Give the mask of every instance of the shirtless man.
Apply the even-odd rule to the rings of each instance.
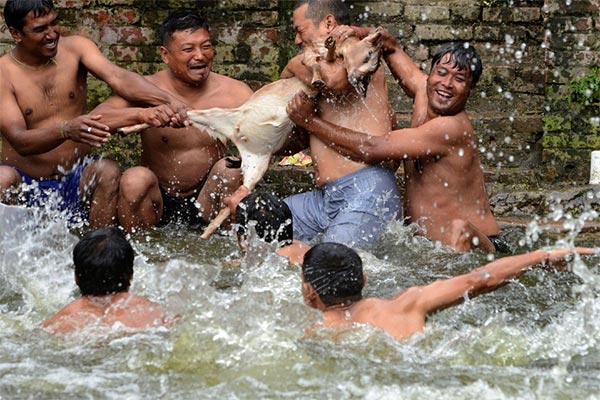
[[[484,182],[475,133],[465,110],[465,105],[480,76],[482,69],[481,60],[474,48],[465,43],[458,43],[445,46],[434,55],[430,75],[425,74],[414,64],[391,35],[384,33],[384,51],[389,67],[408,96],[414,99],[414,106],[411,122],[411,128],[392,131],[383,135],[374,135],[367,129],[348,128],[332,123],[314,113],[312,101],[303,94],[298,94],[289,104],[288,113],[293,122],[304,128],[339,152],[354,159],[372,163],[393,160],[404,160],[405,178],[405,196],[404,213],[408,223],[416,223],[423,228],[423,235],[431,240],[440,242],[462,252],[477,248],[490,252],[498,250],[508,251],[497,238],[499,228],[491,212]]]
[[[120,326],[131,329],[140,329],[163,326],[169,327],[174,323],[174,319],[168,317],[160,306],[146,298],[128,293],[133,273],[134,251],[122,232],[116,227],[96,229],[88,233],[78,242],[73,251],[73,258],[75,266],[75,280],[81,292],[81,296],[63,308],[55,315],[42,322],[41,326],[54,334],[66,334],[86,328],[102,326],[109,328]]]
[[[424,286],[412,286],[390,299],[382,298],[362,298],[362,291],[366,278],[363,272],[361,259],[355,251],[341,244],[335,243],[323,243],[315,246],[305,254],[302,267],[303,275],[302,292],[306,304],[323,312],[323,324],[327,326],[349,326],[355,323],[369,324],[384,330],[398,340],[403,339],[424,329],[427,315],[431,314],[462,302],[466,296],[470,298],[497,289],[508,281],[518,277],[536,264],[547,266],[562,260],[567,256],[576,252],[581,255],[595,254],[595,250],[590,248],[567,248],[551,250],[539,250],[529,253],[501,258],[468,273],[448,279],[440,280]]]
[[[377,240],[389,221],[395,219],[400,210],[400,199],[393,170],[380,166],[370,166],[342,155],[319,137],[310,134],[310,151],[314,162],[317,191],[299,194],[284,199],[292,211],[294,222],[294,238],[311,244],[322,233],[324,241],[334,241],[358,247],[366,247]],[[366,97],[362,97],[355,88],[349,86],[344,75],[345,86],[342,91],[332,90],[323,92],[317,102],[320,117],[333,124],[362,131],[367,131],[374,135],[382,135],[391,130],[392,112],[389,103],[383,68],[379,68],[373,75],[367,89]],[[292,15],[295,34],[295,43],[305,51],[321,46],[325,39],[341,24],[350,23],[347,4],[340,0],[299,0]],[[293,59],[280,76],[285,78],[295,75],[301,78],[293,68]]]
[[[173,222],[184,222],[193,225],[205,224],[213,218],[223,206],[222,199],[241,185],[241,170],[238,165],[234,167],[225,158],[225,145],[197,128],[176,129],[164,125],[170,121],[160,108],[141,108],[116,95],[98,106],[94,112],[102,115],[102,122],[114,129],[119,127],[143,123],[155,125],[142,133],[142,152],[141,165],[126,170],[121,179],[118,204],[119,223],[128,231]],[[252,90],[244,83],[211,71],[214,55],[214,51],[208,25],[201,16],[193,12],[184,11],[170,15],[161,26],[159,33],[162,43],[160,50],[163,60],[169,68],[147,77],[149,81],[168,92],[182,99],[194,109],[206,109],[215,107],[234,108],[244,103],[252,94]]]
[[[0,59],[0,129],[2,136],[2,164],[0,168],[0,200],[9,203],[23,202],[35,206],[44,206],[49,196],[58,196],[59,209],[67,209],[74,218],[85,218],[88,213],[91,226],[103,226],[115,224],[118,183],[120,172],[119,166],[111,160],[94,160],[87,157],[91,146],[99,147],[111,137],[106,126],[99,122],[100,115],[84,114],[86,110],[86,79],[88,72],[106,82],[119,94],[148,105],[169,104],[162,107],[171,122],[181,123],[182,118],[172,110],[185,110],[182,103],[134,73],[118,67],[105,58],[94,43],[81,36],[61,37],[52,0],[31,0],[25,1],[7,0],[4,10],[5,21],[17,45]],[[22,183],[34,186],[35,190],[23,191]]]
[[[254,230],[259,239],[263,240],[268,243],[277,242],[278,247],[276,251],[280,256],[288,258],[290,264],[301,264],[305,253],[309,250],[310,246],[303,242],[293,239],[293,220],[291,212],[287,204],[274,195],[269,193],[262,193],[254,192],[243,198],[239,203],[236,209],[235,217],[235,221],[238,240],[242,249],[246,249],[249,236],[250,222],[254,222]]]

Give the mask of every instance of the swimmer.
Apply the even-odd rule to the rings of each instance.
[[[291,264],[301,265],[305,252],[310,248],[306,243],[293,239],[293,228],[292,215],[290,210],[286,203],[273,194],[253,192],[241,200],[236,208],[235,219],[235,223],[237,226],[237,236],[241,247],[245,248],[244,243],[249,240],[249,222],[254,222],[254,230],[258,238],[268,243],[276,242],[278,246],[276,253],[287,258]]]
[[[291,120],[340,153],[354,160],[377,165],[382,162],[404,161],[405,192],[404,211],[406,224],[417,223],[422,229],[422,235],[433,241],[449,246],[460,252],[481,249],[487,252],[510,252],[507,246],[497,237],[500,231],[497,223],[491,211],[479,154],[478,140],[465,109],[466,104],[478,81],[482,70],[481,59],[473,46],[466,43],[453,43],[442,47],[433,57],[430,74],[426,74],[415,65],[393,36],[386,31],[383,36],[383,53],[390,69],[406,94],[414,100],[410,128],[393,130],[382,134],[373,135],[369,130],[342,126],[315,114],[313,100],[300,92],[291,100],[287,110]],[[361,32],[361,36],[367,34],[360,28],[352,28]],[[352,30],[346,29],[343,33],[350,34]]]
[[[501,258],[465,274],[451,278],[437,281],[427,285],[410,287],[392,298],[362,298],[362,292],[366,279],[362,267],[362,260],[356,252],[342,244],[334,243],[322,243],[311,248],[305,255],[302,270],[303,277],[302,292],[306,304],[323,312],[323,324],[332,327],[341,327],[355,323],[368,324],[384,330],[398,340],[404,339],[424,329],[427,315],[462,302],[466,296],[470,298],[496,289],[511,279],[517,278],[524,273],[533,265],[546,266],[554,265],[575,252],[581,255],[590,255],[595,253],[595,249],[579,247],[548,250],[539,250],[529,253]]]
[[[81,292],[81,296],[63,308],[55,315],[40,324],[43,328],[54,334],[65,334],[95,326],[115,327],[120,326],[129,329],[142,329],[152,327],[171,327],[176,319],[168,317],[160,306],[146,298],[128,293],[133,274],[134,251],[122,232],[116,227],[96,229],[88,233],[78,242],[73,251],[73,258],[75,266],[75,280]]]

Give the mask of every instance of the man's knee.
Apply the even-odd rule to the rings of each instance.
[[[6,201],[10,202],[15,201],[15,194],[18,189],[18,187],[22,182],[21,176],[14,168],[6,166],[0,166],[0,201]]]
[[[209,177],[216,176],[220,178],[224,181],[229,182],[240,181],[242,177],[242,172],[239,163],[232,162],[230,157],[224,157],[216,162],[211,169]]]
[[[121,177],[119,187],[119,196],[129,201],[133,201],[142,197],[149,193],[153,188],[158,186],[158,181],[154,173],[146,167],[134,167],[126,170]]]

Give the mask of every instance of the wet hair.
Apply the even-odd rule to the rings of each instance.
[[[433,68],[447,54],[451,55],[449,62],[453,63],[452,67],[461,70],[468,70],[471,78],[471,88],[475,87],[482,73],[482,64],[481,59],[475,48],[467,42],[454,42],[445,45],[436,52],[433,57],[431,67]]]
[[[297,0],[294,10],[299,8],[306,4],[309,6],[306,13],[306,18],[311,19],[316,27],[329,13],[333,15],[339,25],[350,25],[351,23],[350,15],[348,7],[344,1],[340,0]]]
[[[340,243],[324,242],[313,247],[305,254],[302,269],[304,280],[313,286],[323,303],[327,306],[335,305],[348,301],[354,301],[362,299],[362,290],[364,283],[362,261],[359,255],[352,249]]]
[[[6,24],[9,28],[13,28],[19,31],[23,30],[26,15],[32,11],[34,19],[46,15],[54,9],[53,0],[8,0],[5,5],[4,10],[4,16]]]
[[[122,231],[115,227],[108,227],[91,231],[82,237],[73,250],[73,257],[77,282],[82,295],[94,295],[98,296],[128,291],[133,273],[134,251]]]
[[[200,29],[204,29],[208,32],[210,32],[209,25],[203,17],[194,11],[184,10],[170,13],[158,30],[158,35],[162,45],[166,46],[172,37],[173,34],[178,31],[192,30],[194,32]]]
[[[248,238],[249,221],[256,221],[255,230],[258,237],[263,240],[269,243],[276,241],[280,247],[293,243],[293,231],[292,214],[287,204],[273,194],[253,192],[242,199],[236,208],[235,217],[235,222],[237,226],[237,233],[239,237],[243,239]]]

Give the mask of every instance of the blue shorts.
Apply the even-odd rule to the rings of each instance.
[[[81,175],[84,169],[97,159],[86,157],[73,167],[71,171],[63,176],[60,180],[51,179],[45,180],[38,180],[31,177],[22,172],[19,168],[6,164],[0,164],[1,165],[11,167],[17,171],[22,177],[21,193],[19,196],[19,202],[29,207],[40,207],[67,213],[70,222],[77,222],[87,220],[88,216],[88,211],[82,208],[80,199],[79,186]]]
[[[323,241],[338,242],[354,247],[365,247],[375,242],[380,236],[387,224],[401,215],[401,199],[396,182],[395,175],[392,171],[382,167],[367,167],[328,183],[316,191],[304,193],[288,197],[284,200],[291,210],[293,216],[294,238],[311,244],[319,234],[323,234]]]

